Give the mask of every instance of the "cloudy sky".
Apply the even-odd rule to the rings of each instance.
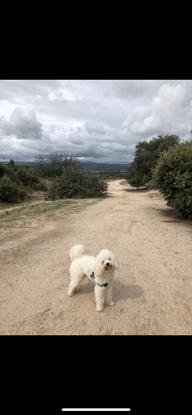
[[[151,138],[159,134],[176,134],[184,139],[191,138],[192,122],[192,80],[86,80],[0,80],[0,160],[7,160],[11,158],[17,160],[35,160],[39,154],[45,155],[54,152],[64,152],[78,157],[83,160],[101,162],[127,162],[132,160],[135,145],[139,140]]]

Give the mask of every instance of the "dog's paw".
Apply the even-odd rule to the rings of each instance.
[[[112,301],[108,304],[111,306],[113,306],[115,304],[114,301]]]
[[[68,291],[67,294],[67,296],[72,297],[74,294],[74,292]]]
[[[104,307],[97,306],[96,309],[97,311],[102,312],[104,309]]]

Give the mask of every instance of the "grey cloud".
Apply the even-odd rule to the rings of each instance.
[[[23,112],[20,108],[16,108],[12,114],[11,115],[8,121],[3,117],[0,118],[0,130],[6,135],[14,135],[19,139],[41,139],[43,133],[42,124],[37,120],[37,116],[33,110],[27,112]]]
[[[103,134],[107,133],[107,127],[105,126],[100,122],[91,122],[89,121],[85,123],[85,128],[88,133],[93,134]]]
[[[151,90],[153,93],[152,82],[153,81],[131,80],[115,80],[111,85],[110,94],[108,91],[108,95],[115,95],[125,99],[129,97],[136,98],[142,96],[143,92],[144,94],[147,88],[148,90],[148,95],[151,94]]]
[[[70,138],[70,141],[72,144],[79,145],[79,146],[83,145],[83,142],[81,138]]]
[[[98,80],[34,80],[30,81],[0,80],[0,157],[20,159],[34,159],[40,154],[45,154],[55,151],[61,151],[75,155],[79,157],[100,161],[112,162],[116,161],[123,162],[130,161],[133,157],[135,145],[140,139],[147,139],[159,134],[174,133],[185,139],[189,137],[192,126],[192,81],[188,80]]]
[[[54,80],[25,80],[0,80],[0,92],[1,100],[10,100],[17,103],[28,100],[33,101],[37,96],[42,97],[42,99],[47,99],[50,91],[52,90],[56,90],[60,88],[60,81]]]

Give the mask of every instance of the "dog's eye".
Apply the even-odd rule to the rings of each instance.
[[[104,264],[104,260],[103,259],[102,264]]]

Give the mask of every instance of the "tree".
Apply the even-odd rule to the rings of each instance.
[[[40,155],[37,161],[37,168],[40,175],[44,177],[55,177],[60,176],[62,175],[64,170],[66,169],[70,169],[71,168],[79,165],[79,160],[74,157],[70,156],[68,156],[64,153],[52,153],[46,158]]]
[[[9,162],[10,167],[13,167],[11,168],[15,167],[15,163],[14,160],[11,159]]]
[[[154,171],[153,176],[153,180],[156,187],[162,193],[165,198],[167,202],[168,206],[172,207],[176,216],[183,218],[188,218],[192,219],[192,142],[185,143],[181,143],[165,152],[161,156]]]
[[[133,161],[127,173],[127,179],[130,184],[137,187],[144,186],[148,186],[152,178],[152,174],[155,167],[162,152],[179,143],[179,137],[175,135],[167,135],[163,136],[161,135],[152,139],[148,142],[144,141],[139,142],[136,146],[135,156]]]

